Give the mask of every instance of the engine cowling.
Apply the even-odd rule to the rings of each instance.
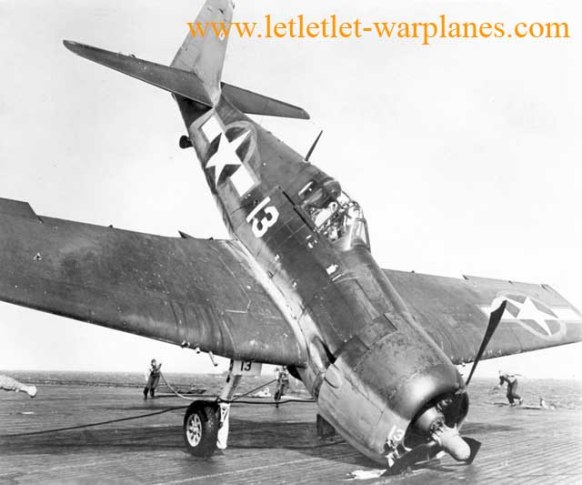
[[[353,446],[369,457],[383,464],[390,464],[405,452],[407,447],[434,440],[454,456],[463,460],[467,450],[456,438],[443,427],[437,429],[436,422],[441,423],[447,428],[456,429],[467,413],[468,403],[462,378],[454,366],[446,356],[423,332],[402,318],[396,325],[385,325],[381,333],[376,332],[372,342],[366,334],[366,327],[346,344],[338,358],[327,369],[318,394],[319,413]]]

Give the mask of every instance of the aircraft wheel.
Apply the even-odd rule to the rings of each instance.
[[[198,401],[190,405],[185,414],[183,428],[184,439],[188,452],[194,456],[209,457],[216,451],[217,436],[220,424],[220,415],[217,404]]]

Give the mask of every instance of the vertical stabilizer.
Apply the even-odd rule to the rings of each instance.
[[[228,31],[232,18],[234,6],[232,0],[207,0],[195,20],[190,27],[190,31],[170,66],[175,68],[195,73],[204,83],[211,97],[216,101],[220,93],[220,83],[228,38]]]

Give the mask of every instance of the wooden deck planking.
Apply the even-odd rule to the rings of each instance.
[[[141,419],[53,433],[11,437],[7,435],[87,424],[145,414],[188,404],[179,398],[166,398],[144,401],[138,389],[55,385],[42,387],[37,398],[30,401],[26,396],[6,393],[0,394],[0,483],[72,483],[76,482],[159,483],[336,483],[346,480],[349,472],[376,466],[337,437],[327,442],[318,441],[315,430],[315,405],[298,403],[284,405],[277,409],[271,406],[238,405],[233,407],[229,448],[225,453],[208,460],[193,458],[184,452],[181,435],[182,409]],[[397,477],[382,477],[378,482],[401,484],[466,482],[527,484],[548,483],[582,483],[582,445],[579,439],[582,428],[580,412],[565,410],[543,410],[515,409],[477,402],[472,407],[462,433],[482,441],[483,445],[475,463],[470,466],[460,465],[448,457]]]

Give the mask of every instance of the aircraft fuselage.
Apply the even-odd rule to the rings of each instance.
[[[306,349],[308,357],[307,366],[296,369],[307,388],[318,400],[320,414],[353,445],[372,458],[379,460],[398,453],[409,425],[423,408],[440,396],[457,393],[463,388],[462,379],[450,361],[415,322],[396,291],[370,253],[366,223],[360,207],[342,192],[338,183],[239,111],[223,97],[214,109],[207,111],[194,102],[178,96],[177,101],[193,144],[210,187],[229,230],[246,248],[264,274],[264,285],[279,296],[275,300]]]

